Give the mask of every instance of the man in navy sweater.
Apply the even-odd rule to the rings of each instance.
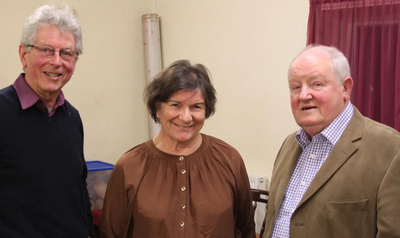
[[[77,60],[83,49],[81,27],[70,9],[47,5],[39,8],[25,21],[22,32],[19,54],[24,71],[16,80],[13,85],[0,90],[0,237],[16,238],[27,237],[87,238],[92,236],[92,217],[86,184],[87,169],[83,153],[83,127],[79,113],[65,98],[61,89],[70,79],[73,74]]]

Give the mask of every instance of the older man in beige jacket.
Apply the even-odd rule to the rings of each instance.
[[[271,181],[266,227],[264,237],[323,238],[337,237],[366,238],[400,237],[400,134],[393,129],[362,116],[350,102],[350,95],[353,84],[348,63],[343,54],[335,48],[315,45],[307,47],[293,61],[289,70],[289,85],[293,115],[301,129],[286,138],[277,156]]]

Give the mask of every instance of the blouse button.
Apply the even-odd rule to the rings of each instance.
[[[183,204],[181,205],[182,209],[185,209],[186,208],[185,204]]]
[[[182,156],[178,158],[180,159],[178,160],[183,161],[184,159],[184,157]]]
[[[184,170],[183,168],[181,171],[182,174],[185,174],[186,172],[185,168]]]
[[[182,221],[180,223],[181,228],[182,227],[186,224]]]
[[[185,185],[184,187],[183,185],[181,188],[182,191],[185,191],[186,189]]]

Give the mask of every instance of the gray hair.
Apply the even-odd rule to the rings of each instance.
[[[343,79],[347,77],[351,77],[350,68],[350,66],[347,59],[342,52],[335,47],[316,44],[310,44],[304,49],[295,57],[290,65],[303,53],[309,50],[314,48],[318,48],[325,52],[329,59],[330,59],[332,66],[332,72],[335,78],[341,83]]]
[[[21,40],[20,44],[26,46],[30,44],[33,44],[36,39],[36,33],[38,28],[54,25],[58,27],[62,32],[68,32],[72,33],[75,37],[75,50],[79,55],[83,53],[82,33],[81,28],[78,21],[73,12],[72,7],[67,6],[60,8],[54,5],[44,5],[35,10],[31,16],[24,23],[22,32],[21,36]],[[27,48],[27,52],[29,52],[30,48]]]

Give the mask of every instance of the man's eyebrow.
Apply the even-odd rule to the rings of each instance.
[[[50,43],[44,42],[40,42],[36,45],[43,46],[47,46],[54,49],[54,48]],[[60,49],[72,49],[75,47],[71,46],[67,46],[62,48]]]

